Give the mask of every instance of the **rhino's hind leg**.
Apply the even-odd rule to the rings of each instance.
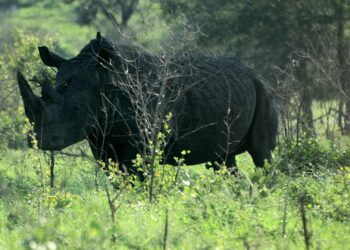
[[[208,162],[210,163],[205,163],[205,167],[208,169],[211,169],[211,167],[214,171],[215,172],[219,170],[220,170],[220,165],[216,162]]]
[[[278,117],[277,106],[271,90],[262,82],[257,80],[255,82],[257,93],[257,103],[255,113],[252,124],[248,133],[247,140],[247,149],[253,159],[254,163],[257,167],[264,167],[264,160],[271,161],[272,157],[271,152],[276,146],[276,140],[278,129]]]
[[[236,175],[234,176],[239,177],[239,171],[238,169],[236,160],[235,155],[230,156],[232,157],[228,157],[226,164],[228,175]]]
[[[235,155],[232,155],[226,159],[228,160],[224,164],[218,163],[223,161],[222,160],[213,162],[214,163],[206,163],[205,165],[207,169],[213,168],[214,172],[221,170],[223,165],[224,165],[226,166],[228,175],[234,175],[237,177],[239,176],[239,172],[237,166]]]
[[[264,159],[268,159],[267,158],[262,152],[259,152],[259,150],[249,149],[248,151],[251,156],[256,167],[260,167],[263,168],[264,166]]]

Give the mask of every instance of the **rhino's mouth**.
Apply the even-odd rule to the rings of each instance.
[[[53,135],[51,136],[43,136],[42,138],[37,136],[35,137],[37,138],[33,139],[33,136],[28,136],[28,146],[32,148],[38,148],[42,150],[49,150],[58,151],[63,149],[67,146],[62,136],[58,135]]]

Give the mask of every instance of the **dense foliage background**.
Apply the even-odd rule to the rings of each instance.
[[[346,249],[350,247],[350,72],[349,68],[350,26],[350,2],[346,0],[263,0],[259,1],[197,0],[100,0],[66,0],[62,1],[38,0],[0,0],[0,245],[0,249],[231,249],[299,249],[304,248],[331,249]],[[112,183],[118,183],[119,189],[113,189],[93,159],[85,141],[55,154],[55,188],[50,187],[50,170],[53,166],[51,153],[26,148],[26,135],[29,125],[25,117],[14,74],[20,69],[33,82],[45,76],[53,76],[55,72],[41,64],[36,46],[47,45],[62,56],[72,57],[91,39],[95,38],[97,30],[117,43],[135,44],[158,55],[191,48],[215,55],[237,56],[261,75],[274,89],[279,102],[280,118],[279,144],[275,152],[275,160],[264,169],[255,169],[248,153],[237,158],[241,177],[229,176],[223,171],[216,174],[202,166],[186,166],[186,150],[178,167],[164,166],[159,161],[156,173],[156,200],[148,202],[147,182],[128,185],[124,178],[116,176]],[[39,91],[39,86],[34,85],[35,91]]]

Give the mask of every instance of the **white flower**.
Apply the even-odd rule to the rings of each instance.
[[[57,250],[57,246],[55,242],[53,241],[48,241],[46,244],[48,250]]]
[[[189,186],[190,185],[190,181],[189,180],[185,181],[187,180],[184,180],[182,181],[185,186]]]

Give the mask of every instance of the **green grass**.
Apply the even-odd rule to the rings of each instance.
[[[343,150],[350,145],[349,137],[340,136],[338,129],[331,130],[331,142],[325,139],[325,120],[321,124],[318,120],[315,125],[319,138],[315,141],[289,145],[282,144],[276,151],[275,163],[268,167],[272,172],[266,175],[260,170],[256,170],[248,154],[243,154],[236,159],[242,175],[240,179],[220,173],[216,174],[202,166],[187,166],[181,173],[179,184],[174,188],[170,179],[162,191],[156,190],[156,201],[149,203],[147,190],[145,186],[128,187],[116,201],[116,205],[120,206],[116,213],[116,222],[112,222],[110,209],[104,188],[108,181],[101,172],[98,177],[99,189],[95,188],[95,163],[88,159],[79,157],[56,156],[56,188],[49,189],[49,169],[47,158],[42,152],[29,149],[15,150],[6,149],[4,144],[0,148],[0,249],[162,249],[165,224],[165,214],[168,209],[168,235],[167,244],[169,249],[304,249],[303,226],[299,210],[300,204],[299,199],[301,195],[305,196],[307,220],[313,249],[347,249],[350,245],[350,165],[343,158],[350,158]],[[62,50],[68,55],[74,55],[87,41],[95,36],[95,29],[74,25],[72,9],[57,3],[57,9],[50,9],[40,5],[29,8],[24,8],[0,18],[7,21],[0,25],[3,34],[15,34],[17,28],[43,37],[48,36],[59,43]],[[153,33],[144,28],[140,19],[131,19],[132,28],[138,35],[137,40],[156,51],[165,40],[161,39],[167,32],[166,27],[162,26]],[[299,170],[289,178],[283,169],[287,164]],[[325,113],[319,104],[315,102],[314,111],[315,119]],[[146,22],[157,23],[157,13]],[[168,173],[173,176],[175,168],[167,168]],[[113,196],[120,192],[109,187]],[[285,235],[283,235],[284,215],[286,215],[285,226]],[[329,124],[335,124],[335,118],[330,118]],[[7,137],[2,134],[4,140],[0,140],[5,144]],[[9,119],[16,112],[10,111]],[[337,105],[329,101],[328,105]],[[1,116],[3,125],[5,116]],[[156,44],[153,40],[160,40]]]
[[[56,174],[56,188],[52,190],[48,187],[49,177],[49,168],[42,153],[32,150],[5,150],[0,159],[0,249],[50,249],[51,244],[60,249],[162,249],[165,221],[165,212],[168,208],[168,238],[167,242],[169,249],[243,249],[249,247],[253,249],[304,249],[303,233],[298,201],[301,194],[305,194],[307,215],[313,248],[328,249],[344,249],[344,246],[350,246],[350,201],[349,192],[350,176],[349,167],[342,170],[325,170],[309,175],[299,175],[292,178],[288,185],[288,177],[279,171],[272,181],[259,171],[255,171],[248,153],[241,155],[238,160],[242,176],[241,180],[221,174],[215,174],[201,166],[190,166],[183,171],[180,186],[157,193],[156,202],[149,203],[146,190],[139,187],[127,189],[115,202],[121,205],[116,214],[116,222],[112,223],[104,186],[106,179],[103,175],[99,176],[100,190],[95,191],[94,180],[95,164],[84,158],[57,157]],[[284,209],[287,200],[286,235],[282,236]],[[114,234],[115,242],[111,240]]]
[[[49,189],[49,169],[46,156],[42,152],[29,149],[15,150],[6,149],[5,145],[0,146],[0,249],[161,249],[163,244],[166,211],[168,210],[168,232],[167,245],[169,249],[304,249],[303,226],[299,210],[300,204],[299,199],[301,195],[305,196],[307,217],[312,247],[322,249],[343,249],[350,245],[350,186],[350,156],[346,137],[340,137],[339,131],[334,131],[333,141],[326,141],[321,123],[315,126],[320,131],[318,140],[302,140],[298,143],[281,144],[275,152],[275,163],[267,168],[272,171],[266,175],[260,170],[256,170],[248,154],[241,155],[237,161],[242,175],[240,179],[220,173],[216,174],[202,166],[187,166],[181,173],[179,185],[174,188],[172,177],[177,169],[166,167],[169,178],[161,192],[157,181],[156,200],[150,204],[148,200],[148,190],[146,184],[127,189],[117,199],[115,205],[120,206],[116,213],[115,222],[112,221],[110,208],[104,188],[108,181],[101,172],[98,177],[99,189],[95,188],[95,173],[96,163],[88,159],[80,157],[76,158],[58,155],[56,159],[56,188]],[[285,168],[290,165],[294,170],[292,177],[287,177]],[[16,129],[7,136],[20,136],[21,129]],[[109,187],[113,196],[120,192]],[[315,116],[322,114],[322,109],[316,109]],[[14,112],[9,115],[9,127],[13,116]],[[12,122],[16,124],[16,118]]]

